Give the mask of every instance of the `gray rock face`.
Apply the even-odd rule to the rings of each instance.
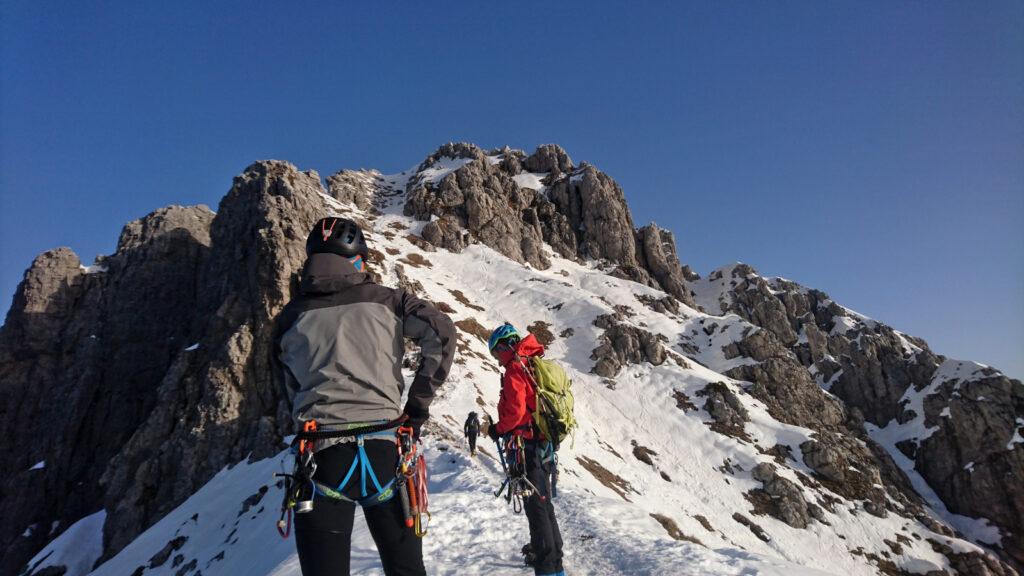
[[[572,161],[566,152],[559,146],[552,144],[546,144],[538,147],[534,153],[524,160],[523,165],[527,171],[538,173],[549,173],[549,178],[556,179],[561,175],[572,171],[574,167]]]
[[[369,210],[372,206],[374,187],[372,180],[373,175],[362,171],[344,170],[327,177],[327,192],[334,198],[342,202],[354,204],[362,210]]]
[[[734,392],[723,382],[714,382],[697,392],[697,396],[706,398],[703,408],[716,420],[710,426],[713,431],[747,441],[751,440],[745,430],[745,423],[750,421],[748,412]]]
[[[766,280],[757,275],[753,268],[743,263],[733,267],[732,277],[737,283],[731,292],[733,302],[721,312],[734,312],[750,322],[771,332],[783,346],[793,346],[799,338],[790,321],[785,305],[780,299],[776,298]],[[794,313],[799,313],[801,306],[795,306]],[[709,279],[716,279],[713,274]]]
[[[656,282],[668,293],[678,298],[690,307],[696,307],[689,289],[686,285],[687,276],[676,252],[676,244],[674,236],[670,231],[663,230],[652,223],[638,230],[637,234],[640,251],[640,265],[649,272]]]
[[[61,249],[42,254],[28,271],[0,334],[0,419],[4,440],[0,445],[0,466],[17,472],[2,479],[0,573],[15,573],[50,537],[45,530],[32,531],[29,538],[20,537],[30,525],[66,527],[83,516],[106,508],[105,557],[109,557],[225,467],[246,457],[272,455],[291,423],[272,384],[269,358],[271,320],[293,292],[295,274],[305,257],[305,236],[313,222],[325,212],[318,174],[300,172],[288,163],[257,162],[235,179],[216,216],[206,207],[167,207],[124,226],[116,252],[86,271],[71,250]],[[29,471],[34,463],[45,460],[45,468]]]
[[[860,408],[868,421],[882,426],[894,418],[900,417],[904,410],[900,400],[909,387],[921,388],[930,381],[939,361],[929,350],[925,349],[915,355],[908,355],[903,349],[894,331],[885,325],[872,330],[863,330],[851,335],[835,335],[829,338],[829,352],[838,359],[841,372],[830,390],[850,405]]]
[[[604,259],[627,267],[637,265],[636,253],[635,230],[631,215],[626,205],[623,191],[610,177],[589,164],[584,164],[569,177],[560,179],[549,186],[549,196],[560,212],[566,216],[572,229],[579,232],[579,256],[599,260]]]
[[[838,429],[846,419],[842,404],[825,394],[790,350],[785,347],[772,332],[762,329],[752,333],[742,340],[725,347],[726,358],[749,357],[759,363],[740,366],[725,372],[729,377],[754,383],[747,392],[766,403],[772,416],[780,421],[816,429]]]
[[[483,151],[473,145],[457,144],[443,147],[421,164],[420,171],[425,170],[445,158],[467,159],[472,161],[447,175],[437,184],[416,179],[410,182],[404,212],[423,220],[430,220],[433,215],[440,220],[423,233],[433,243],[451,249],[460,249],[470,241],[478,241],[519,262],[525,262],[542,269],[551,265],[543,250],[544,234],[538,211],[542,211],[554,218],[548,227],[559,228],[555,212],[542,206],[548,201],[533,190],[519,187],[500,164],[492,165]]]
[[[965,381],[955,379],[944,382],[936,393],[924,398],[925,426],[939,428],[917,446],[916,468],[953,512],[973,517],[984,516],[1008,530],[1002,545],[1018,564],[1024,565],[1024,493],[1020,481],[1024,476],[1024,443],[1010,444],[1015,432],[1024,438],[1024,387],[1019,381],[995,373],[982,379]]]
[[[180,503],[225,466],[248,456],[269,456],[278,450],[279,437],[291,424],[275,386],[269,362],[272,319],[291,296],[296,285],[295,276],[305,258],[305,234],[324,211],[318,174],[301,172],[286,162],[266,161],[251,165],[233,184],[210,227],[211,247],[198,278],[199,298],[196,305],[199,349],[178,355],[168,369],[153,381],[159,396],[158,408],[125,444],[107,468],[102,479],[108,516],[104,531],[108,556],[130,542],[137,534]]]
[[[5,549],[0,573],[14,573],[48,538],[47,530],[35,530],[29,538],[19,537],[30,524],[65,527],[104,506],[100,477],[108,463],[157,407],[156,384],[189,340],[193,329],[187,319],[196,306],[198,269],[209,253],[211,213],[206,207],[168,207],[125,225],[115,254],[98,262],[91,274],[79,266],[78,258],[67,248],[41,254],[27,272],[0,336],[0,379],[3,383],[0,412],[4,440],[0,446],[0,461],[5,470],[16,471],[4,478],[0,515],[7,520],[0,527],[0,543]],[[38,461],[47,462],[42,470],[28,470]]]
[[[594,325],[606,329],[599,341],[599,346],[591,353],[591,359],[597,361],[591,372],[607,378],[614,378],[625,365],[646,362],[656,365],[662,364],[667,358],[667,353],[661,340],[652,333],[624,323],[615,315],[603,315],[594,320]]]
[[[480,242],[515,260],[542,269],[551,266],[544,249],[544,243],[562,257],[573,259],[595,259],[610,264],[614,275],[662,289],[683,302],[692,305],[692,296],[685,284],[691,271],[680,266],[673,235],[652,225],[636,230],[622,190],[608,175],[585,163],[577,169],[562,148],[545,144],[527,158],[522,152],[507,149],[491,151],[491,156],[501,154],[502,159],[494,164],[485,152],[472,144],[447,144],[425,160],[418,168],[419,173],[451,160],[469,161],[435,182],[419,177],[409,181],[404,214],[431,221],[423,229],[423,237],[433,244],[457,252],[471,242]],[[518,185],[513,178],[524,168],[531,172],[547,173],[545,195]]]
[[[767,404],[776,418],[820,430],[818,442],[802,445],[805,461],[833,491],[865,501],[864,509],[877,515],[893,508],[882,494],[869,488],[881,479],[906,514],[919,509],[920,500],[889,455],[863,433],[863,420],[883,428],[891,422],[906,423],[919,416],[904,397],[929,387],[943,358],[934,354],[923,340],[899,333],[884,324],[856,316],[821,293],[781,279],[763,279],[748,265],[736,265],[729,270],[730,279],[716,271],[708,280],[727,280],[730,290],[718,301],[722,311],[735,313],[764,330],[726,349],[727,357],[747,356],[760,362],[728,372],[730,376],[756,383],[749,391]],[[1003,533],[1003,550],[1019,566],[1024,564],[1024,445],[1007,446],[1024,417],[1024,385],[991,369],[983,378],[941,383],[922,400],[926,428],[936,428],[924,441],[906,440],[897,445],[952,512],[991,519]],[[815,398],[809,387],[813,376],[846,406],[846,415]],[[849,467],[871,472],[869,478],[851,480]],[[824,432],[843,433],[845,428],[853,437]]]
[[[803,493],[797,484],[779,475],[775,466],[769,463],[760,463],[752,471],[753,478],[761,482],[764,494],[768,496],[767,512],[772,516],[795,528],[801,529],[806,528],[811,521],[812,515],[810,505],[804,500]]]
[[[818,432],[814,439],[800,445],[804,463],[815,472],[816,478],[831,491],[851,501],[862,501],[864,509],[873,515],[885,517],[890,510],[906,517],[913,517],[923,513],[923,502],[915,492],[906,476],[885,454],[884,450],[866,438],[858,438],[847,434],[831,432]]]

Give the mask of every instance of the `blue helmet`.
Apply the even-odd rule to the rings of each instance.
[[[493,352],[495,347],[503,340],[514,338],[517,342],[520,338],[520,336],[516,329],[510,324],[506,322],[501,326],[495,329],[490,336],[488,343],[489,351]]]

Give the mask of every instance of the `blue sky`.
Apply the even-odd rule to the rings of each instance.
[[[255,159],[278,158],[328,174],[342,168],[406,169],[448,140],[529,149],[551,141],[611,174],[623,186],[639,225],[654,220],[676,233],[682,258],[702,274],[736,260],[826,291],[837,301],[929,341],[938,353],[992,364],[1019,378],[1024,376],[1024,23],[1024,3],[1016,1],[962,2],[807,2],[451,3],[443,7],[417,2],[359,3],[229,2],[0,2],[0,294],[5,309],[33,255],[52,247],[70,245],[88,264],[96,254],[112,252],[122,224],[168,203],[216,205],[236,174]]]

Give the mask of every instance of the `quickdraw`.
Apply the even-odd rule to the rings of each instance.
[[[307,512],[312,509],[312,500],[315,490],[312,484],[312,477],[316,470],[316,464],[313,458],[313,440],[299,440],[296,455],[296,464],[293,474],[274,474],[284,478],[284,487],[281,514],[277,523],[277,530],[283,539],[287,539],[291,532],[293,509],[300,513]],[[304,424],[303,433],[317,432],[317,424],[314,419]]]
[[[422,521],[425,513],[429,525],[431,517],[428,507],[428,483],[426,462],[424,456],[419,451],[412,427],[403,426],[398,429],[397,433],[396,444],[399,456],[399,461],[396,471],[397,485],[405,520],[406,526],[413,529],[416,537],[422,537],[428,532]]]
[[[499,459],[506,477],[494,493],[494,497],[500,497],[504,492],[506,501],[511,504],[514,514],[522,513],[524,500],[539,492],[536,486],[527,478],[525,445],[522,436],[518,434],[511,434],[497,439]]]

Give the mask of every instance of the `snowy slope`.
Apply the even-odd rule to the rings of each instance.
[[[410,178],[434,182],[459,166],[459,160],[443,159],[433,166],[392,176],[367,173],[379,189],[377,216],[324,196],[330,213],[356,217],[371,223],[370,245],[386,257],[377,267],[387,285],[412,284],[423,296],[449,307],[460,330],[460,351],[449,379],[431,409],[432,419],[425,441],[431,469],[432,523],[424,544],[430,574],[526,574],[517,550],[528,540],[526,520],[491,495],[501,476],[487,441],[479,457],[471,460],[461,439],[461,424],[471,409],[495,414],[499,388],[498,369],[477,332],[508,320],[521,329],[544,322],[554,337],[547,356],[562,362],[574,379],[579,430],[573,443],[562,446],[559,498],[555,502],[566,545],[569,574],[877,574],[880,557],[909,572],[922,573],[947,567],[950,562],[926,541],[931,538],[965,551],[977,546],[937,534],[916,521],[892,514],[883,519],[862,512],[859,503],[838,499],[825,518],[801,530],[755,512],[743,494],[761,485],[749,473],[758,463],[777,461],[761,451],[779,444],[790,447],[798,459],[779,463],[781,475],[795,482],[812,472],[799,459],[799,445],[811,437],[811,430],[776,422],[763,404],[741,392],[741,385],[720,373],[748,359],[725,359],[721,348],[753,327],[735,315],[715,316],[682,306],[678,314],[655,312],[637,298],[666,296],[660,291],[606,275],[596,265],[571,262],[551,253],[552,268],[540,271],[510,260],[483,245],[472,245],[461,254],[424,250],[412,241],[424,224],[401,215],[402,191]],[[299,573],[292,540],[283,541],[274,529],[281,493],[272,475],[290,466],[286,450],[280,456],[226,468],[197,493],[95,571],[94,575],[223,574],[283,575]],[[611,383],[593,374],[591,354],[603,332],[593,320],[628,306],[624,322],[664,337],[670,358],[663,365],[628,364]],[[697,392],[714,381],[735,389],[752,419],[745,427],[751,443],[714,432]],[[81,530],[70,528],[29,564],[37,568],[69,561],[80,549]],[[375,548],[363,523],[357,521],[353,553],[353,574],[379,574]],[[697,298],[704,308],[720,294],[712,285],[702,287]],[[763,529],[764,540],[734,517],[740,513]],[[523,176],[521,185],[539,185],[538,175]],[[683,350],[681,334],[701,343]],[[638,447],[646,449],[650,465],[637,457]],[[713,322],[718,328],[709,335],[704,329]],[[811,497],[826,498],[808,487]],[[902,543],[898,550],[885,541]]]

